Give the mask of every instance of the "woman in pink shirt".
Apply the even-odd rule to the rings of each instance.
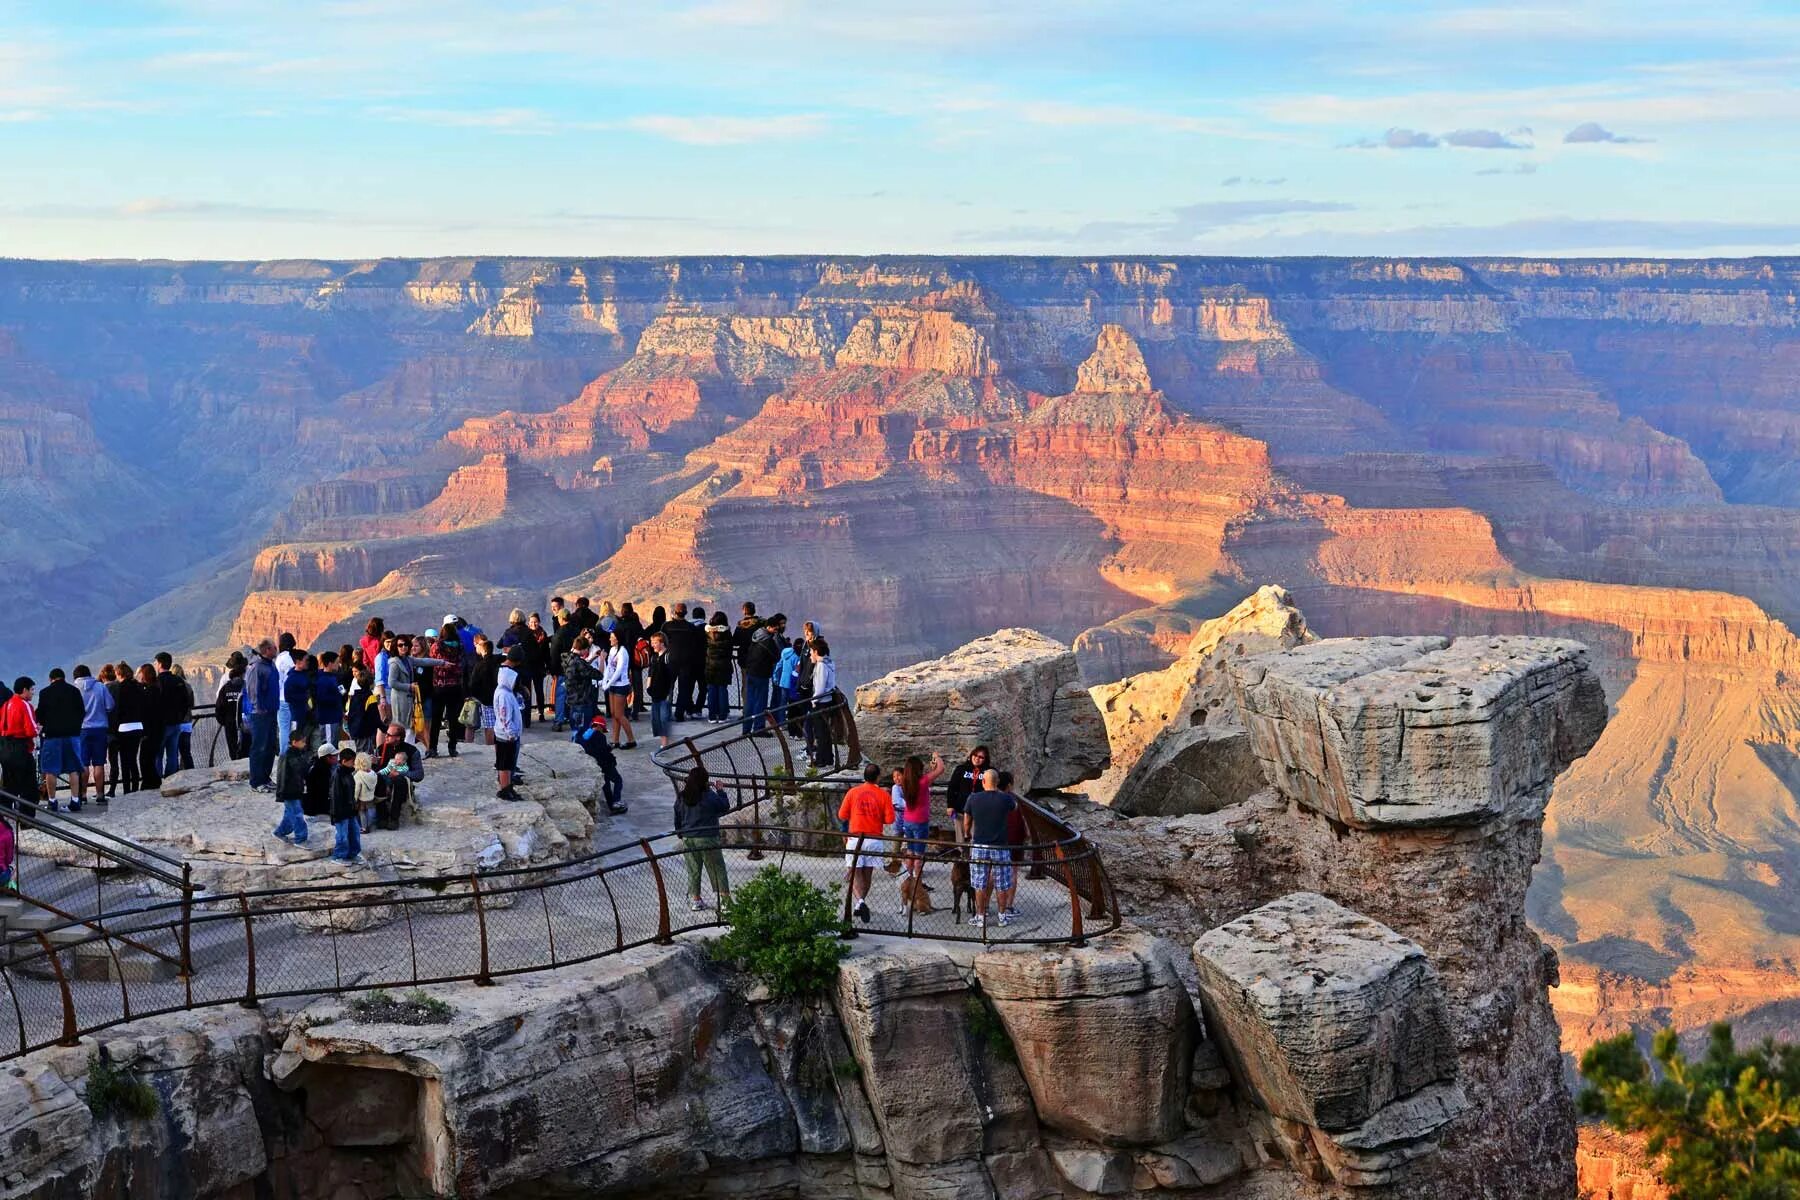
[[[941,756],[934,752],[931,767],[927,770],[919,756],[909,756],[894,776],[892,795],[899,835],[906,840],[906,861],[908,872],[915,881],[921,878],[930,817],[930,789],[945,770]]]

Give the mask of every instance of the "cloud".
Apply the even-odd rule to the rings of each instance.
[[[823,114],[801,113],[753,117],[716,115],[700,116],[649,115],[626,118],[613,124],[619,127],[690,145],[717,146],[818,136],[829,128],[829,119]]]
[[[1486,225],[1446,224],[1367,230],[1272,231],[1266,236],[1236,234],[1232,252],[1247,254],[1396,255],[1473,257],[1557,255],[1725,255],[1791,253],[1800,247],[1800,223],[1547,216]]]
[[[1618,144],[1636,144],[1649,141],[1649,139],[1618,135],[1606,129],[1596,122],[1588,121],[1580,124],[1568,131],[1562,139],[1565,144],[1611,143]]]
[[[1246,186],[1278,186],[1287,183],[1286,177],[1250,177],[1234,175],[1221,180],[1221,186],[1227,187]]]
[[[1459,129],[1443,135],[1442,141],[1453,148],[1516,150],[1530,148],[1527,144],[1516,141],[1496,130],[1488,129]]]
[[[112,205],[59,203],[30,205],[1,210],[19,217],[46,219],[174,220],[184,219],[317,222],[338,220],[346,215],[322,209],[159,197],[140,197]]]
[[[1438,138],[1428,133],[1406,128],[1395,127],[1388,129],[1380,139],[1373,140],[1365,138],[1349,144],[1350,148],[1363,149],[1425,149],[1436,148],[1440,143]]]
[[[1518,175],[1535,175],[1538,170],[1537,164],[1530,162],[1521,162],[1510,168],[1495,167],[1482,169],[1475,172],[1476,176]]]
[[[1158,248],[1185,245],[1210,234],[1257,224],[1269,218],[1293,214],[1352,212],[1356,206],[1344,202],[1289,198],[1285,199],[1211,201],[1173,207],[1150,219],[1090,221],[1072,228],[1040,225],[1020,225],[1000,229],[965,231],[957,235],[959,241],[1077,245],[1095,249],[1115,248],[1121,243]]]

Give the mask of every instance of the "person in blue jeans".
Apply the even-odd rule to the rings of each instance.
[[[275,790],[276,797],[283,804],[283,814],[273,836],[296,845],[304,844],[309,836],[302,805],[306,792],[306,783],[315,755],[308,749],[305,731],[294,729],[290,735],[290,745],[277,764]]]
[[[355,775],[355,750],[353,744],[340,749],[338,764],[332,773],[331,786],[330,817],[334,827],[336,838],[332,852],[332,858],[349,863],[361,863],[361,824],[356,802]]]
[[[277,737],[278,710],[280,699],[279,675],[274,664],[275,644],[265,638],[260,644],[247,670],[241,701],[244,716],[251,735],[249,758],[249,782],[253,790],[264,792],[274,791],[271,774],[279,748]]]

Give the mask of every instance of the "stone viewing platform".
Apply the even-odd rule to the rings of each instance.
[[[559,734],[530,737],[520,804],[484,800],[488,757],[430,762],[414,843],[372,835],[366,876],[465,869],[464,845],[497,838],[508,865],[556,882],[506,903],[445,896],[380,928],[292,938],[381,979],[356,939],[487,926],[494,986],[447,983],[425,989],[446,1006],[415,1024],[382,1023],[350,997],[284,996],[135,1021],[88,1039],[156,1089],[163,1115],[154,1122],[95,1117],[82,1102],[88,1046],[43,1048],[0,1070],[0,1127],[13,1139],[0,1197],[48,1200],[68,1194],[229,1200],[263,1190],[300,1200],[554,1195],[1048,1200],[1127,1195],[1205,1200],[1574,1199],[1574,1126],[1546,992],[1557,966],[1523,918],[1549,784],[1599,736],[1606,705],[1580,645],[1538,638],[1314,640],[1282,596],[1266,596],[1197,640],[1180,673],[1122,689],[1082,690],[1068,647],[1013,630],[858,689],[863,751],[889,765],[905,753],[960,755],[979,739],[1041,790],[1090,783],[1123,744],[1135,764],[1202,723],[1254,773],[1227,787],[1188,790],[1170,776],[1151,816],[1045,790],[1037,802],[1106,864],[1101,898],[1069,892],[1057,868],[1033,884],[1035,945],[940,941],[954,926],[896,919],[897,881],[876,872],[877,922],[853,941],[832,989],[808,1001],[783,1001],[709,960],[698,924],[659,940],[647,857],[629,873],[579,855],[667,828],[671,791],[643,751],[623,755],[630,814],[593,816],[596,772]],[[215,880],[324,878],[341,869],[248,836],[257,811],[272,823],[274,803],[198,773],[175,794],[104,818],[185,856]],[[763,806],[788,793],[840,794],[847,772],[811,782],[768,774],[775,738],[725,751],[736,728],[693,730],[693,757],[764,764]],[[818,840],[765,855],[824,884],[843,878],[840,844],[821,803],[784,809]],[[1123,927],[1072,946],[1069,901],[1123,912]],[[562,965],[506,976],[549,928]],[[1129,737],[1109,739],[1108,696],[1137,696]],[[947,899],[955,854],[928,864],[926,877]],[[181,831],[180,815],[217,810],[213,827]],[[758,864],[732,861],[734,881]]]

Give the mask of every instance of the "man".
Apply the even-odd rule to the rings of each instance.
[[[389,725],[376,757],[378,822],[383,829],[398,829],[400,816],[424,776],[423,761],[417,748],[406,741],[406,730],[397,722]]]
[[[688,620],[688,607],[684,601],[673,605],[673,615],[663,626],[667,657],[675,678],[675,687],[671,695],[672,721],[687,720],[696,712],[698,689],[703,663],[703,638]]]
[[[294,649],[298,641],[292,633],[283,632],[279,636],[279,652],[274,661],[278,676],[278,729],[281,745],[287,745],[292,727],[292,716],[286,694],[287,677],[295,665]]]
[[[660,739],[660,747],[665,748],[669,745],[673,730],[673,697],[676,675],[669,653],[666,633],[661,629],[649,636],[650,648],[644,669],[649,705],[652,734]],[[685,626],[685,620],[677,623]]]
[[[183,725],[192,726],[192,694],[184,680],[172,673],[173,659],[169,652],[163,651],[153,656],[157,669],[157,703],[163,719],[163,728],[161,752],[162,774],[165,778],[178,772],[181,768],[179,755],[180,733]]]
[[[574,642],[584,631],[571,613],[557,628],[550,640],[550,658],[555,663],[558,677],[554,715],[553,732],[560,732],[568,728],[570,719],[569,707],[570,697],[567,681],[562,678],[565,656],[572,652]]]
[[[763,627],[763,623],[756,613],[755,603],[746,600],[741,607],[742,614],[732,634],[733,651],[738,670],[739,706],[747,715],[750,706],[748,696],[748,679],[745,662],[755,632]]]
[[[523,647],[513,646],[508,651],[504,664],[498,668],[491,703],[494,712],[493,737],[498,790],[496,797],[509,802],[524,799],[513,788],[513,775],[517,767],[522,729],[522,709],[515,689],[524,654]]]
[[[971,793],[981,790],[982,775],[989,768],[991,755],[986,745],[979,745],[971,750],[968,757],[952,769],[946,787],[946,803],[952,818],[952,827],[960,841],[962,836],[964,806]]]
[[[813,668],[812,708],[807,718],[806,731],[807,756],[811,765],[821,769],[835,768],[834,726],[835,716],[826,712],[835,701],[836,691],[835,667],[830,657],[830,646],[821,638],[811,645]]]
[[[772,678],[779,660],[780,649],[770,628],[760,625],[751,634],[750,641],[741,658],[744,681],[743,692],[744,697],[742,731],[745,736],[763,733],[763,715],[766,711]]]
[[[575,610],[570,619],[577,625],[578,631],[591,631],[599,626],[599,616],[591,607],[590,597],[580,595],[576,600]]]
[[[315,713],[317,693],[317,675],[314,657],[303,652],[292,658],[293,665],[283,680],[282,698],[288,717],[288,733],[301,733],[310,747],[317,747],[318,724]]]
[[[283,807],[281,819],[274,831],[274,837],[297,845],[304,844],[308,836],[308,828],[303,809],[309,775],[314,767],[316,756],[308,746],[306,732],[296,727],[290,731],[289,742],[276,767],[274,789],[276,797]]]
[[[1008,911],[1015,884],[1010,845],[1007,832],[1007,816],[1017,805],[1016,797],[1000,790],[998,772],[989,769],[981,777],[981,790],[967,796],[963,818],[964,838],[970,845],[970,881],[975,893],[975,911],[969,922],[975,926],[986,926],[989,899],[997,893],[1000,900],[999,925],[1006,926],[1013,921]]]
[[[561,653],[554,650],[555,639],[568,619],[563,596],[552,596],[549,601],[551,624],[545,646],[543,669],[547,691],[543,698],[543,711],[546,718],[563,712],[560,702]]]
[[[105,793],[105,774],[108,757],[110,722],[115,702],[109,689],[94,677],[87,664],[79,664],[74,671],[74,685],[80,693],[83,704],[83,719],[81,733],[81,756],[86,769],[87,781],[93,788],[95,803],[104,808],[108,803]],[[237,710],[234,704],[229,715],[234,731],[237,723]]]
[[[39,768],[43,778],[43,793],[52,812],[58,809],[56,797],[60,776],[67,775],[71,796],[70,811],[81,811],[85,797],[85,780],[80,750],[80,738],[84,709],[79,689],[66,681],[64,670],[58,666],[49,672],[49,681],[37,696],[37,717],[41,732]]]
[[[848,791],[838,810],[838,820],[846,822],[846,860],[851,890],[856,902],[853,912],[858,919],[867,924],[871,915],[867,900],[872,882],[873,869],[884,863],[886,847],[881,839],[893,811],[891,795],[878,784],[882,774],[878,765],[871,763],[864,767],[862,783]]]
[[[323,744],[336,744],[343,724],[345,709],[345,688],[337,672],[339,655],[337,651],[327,650],[317,658],[318,668],[312,675],[314,685],[313,714]]]
[[[31,703],[36,687],[33,678],[23,675],[14,681],[9,698],[0,707],[0,788],[13,797],[12,804],[27,813],[35,812],[39,789],[34,749],[41,729]]]
[[[279,669],[275,666],[276,644],[265,637],[256,648],[256,652],[246,672],[242,701],[245,720],[250,730],[249,781],[253,790],[261,792],[274,791],[271,775],[276,753],[281,690]]]

